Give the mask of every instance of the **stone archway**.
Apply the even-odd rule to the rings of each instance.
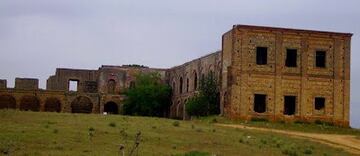
[[[40,103],[39,99],[35,96],[26,95],[22,97],[20,101],[20,110],[27,111],[40,111]]]
[[[74,113],[90,113],[92,112],[93,104],[91,101],[91,99],[87,97],[84,96],[80,96],[76,98],[71,102],[71,112]]]
[[[16,107],[16,100],[13,96],[9,95],[0,95],[0,109],[15,109]]]
[[[61,103],[59,99],[58,98],[50,97],[51,98],[47,98],[45,102],[45,111],[50,112],[60,112],[61,110]]]
[[[118,106],[115,102],[109,101],[111,102],[107,102],[104,106],[104,111],[102,112],[107,112],[107,114],[119,114],[119,111]]]

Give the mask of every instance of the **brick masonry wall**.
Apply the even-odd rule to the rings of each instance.
[[[16,78],[15,81],[15,88],[18,89],[32,90],[36,90],[38,89],[39,81],[38,79],[28,78]]]
[[[7,87],[7,80],[0,80],[0,89],[6,89]]]
[[[345,126],[349,126],[349,96],[350,92],[349,87],[350,78],[349,74],[350,68],[350,39],[351,35],[345,34],[283,29],[276,29],[261,27],[236,26],[230,31],[223,35],[223,48],[222,94],[226,96],[222,99],[222,105],[224,105],[225,115],[231,118],[237,118],[250,119],[256,117],[267,118],[271,120],[303,120],[308,121],[321,120]],[[284,95],[297,96],[295,115],[283,115],[284,111]],[[253,111],[254,103],[254,94],[266,94],[266,113],[257,113]],[[267,61],[267,65],[256,65],[256,46],[268,47]],[[285,67],[286,49],[297,49],[297,67]],[[326,51],[326,68],[315,67],[315,51],[320,50]],[[314,101],[315,97],[324,97],[326,100],[324,110],[319,111],[314,108]]]

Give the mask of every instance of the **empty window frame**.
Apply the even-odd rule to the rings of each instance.
[[[180,95],[183,91],[183,78],[181,76],[179,81],[181,81],[179,83],[180,85],[179,88],[180,86],[179,91]]]
[[[325,98],[323,97],[315,97],[315,110],[323,110],[325,107]]]
[[[68,83],[68,88],[69,90],[67,91],[78,91],[78,87],[79,81],[77,80],[69,80]]]
[[[297,67],[297,49],[287,49],[286,52],[285,66],[288,67]]]
[[[189,79],[187,77],[186,82],[186,92],[189,92]]]
[[[262,94],[254,94],[254,111],[258,113],[262,113],[266,112],[266,95]]]
[[[316,59],[315,63],[316,67],[323,68],[327,67],[326,66],[326,51],[316,51],[316,54],[315,61]]]
[[[284,96],[284,115],[294,115],[296,110],[296,96]]]
[[[194,87],[194,90],[197,90],[197,82],[198,84],[197,80],[198,82],[197,73],[195,71],[194,76],[194,83],[193,81],[194,85],[193,83]]]
[[[259,65],[266,65],[267,63],[267,55],[268,51],[267,53],[268,48],[266,47],[256,47],[256,64]]]

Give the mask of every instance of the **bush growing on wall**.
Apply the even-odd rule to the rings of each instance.
[[[124,104],[124,114],[130,115],[151,116],[159,116],[157,117],[165,116],[168,111],[170,106],[171,90],[170,86],[161,83],[161,78],[159,73],[140,73],[136,77],[135,85],[129,89],[126,93],[127,97]]]
[[[202,116],[218,114],[220,113],[220,104],[218,82],[213,72],[211,72],[206,76],[202,77],[200,80],[199,93],[193,97],[189,99],[187,103],[186,104],[186,112],[191,116]]]

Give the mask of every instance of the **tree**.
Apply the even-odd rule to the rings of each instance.
[[[130,115],[151,116],[156,116],[160,117],[165,115],[168,111],[170,106],[171,96],[171,90],[170,86],[166,85],[161,82],[161,78],[159,73],[141,73],[136,76],[135,86],[129,89],[126,93],[127,97],[124,104],[124,114]]]
[[[193,97],[189,99],[187,103],[186,104],[186,112],[191,116],[203,116],[208,115],[219,114],[220,112],[220,99],[219,94],[218,81],[213,72],[211,72],[206,76],[201,78],[200,80],[199,93]]]

